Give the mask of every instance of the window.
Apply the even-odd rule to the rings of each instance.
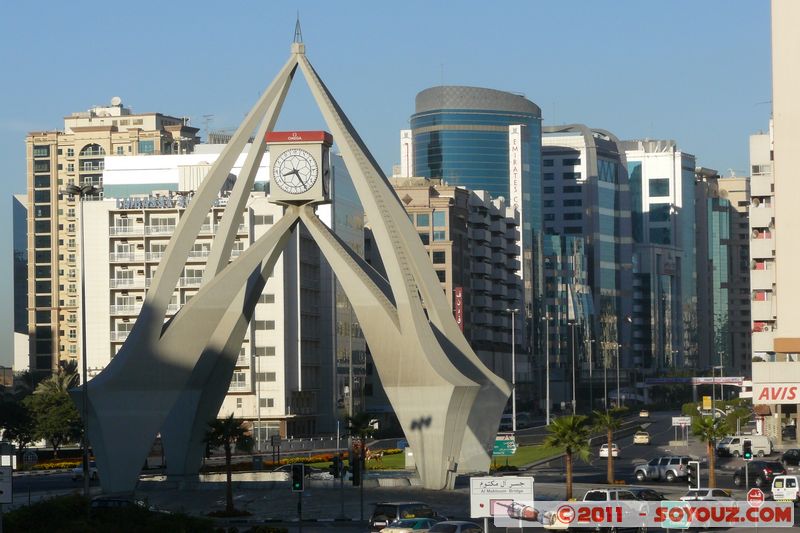
[[[583,188],[579,185],[575,185],[571,186],[565,186],[562,188],[562,192],[565,193],[580,193],[582,189]]]
[[[236,398],[236,408],[242,408],[243,402],[241,397],[237,397],[239,398]]]
[[[268,225],[274,223],[274,219],[273,215],[255,215],[254,218],[254,225]]]
[[[430,215],[428,214],[417,214],[416,217],[416,225],[419,227],[429,227],[430,223]]]
[[[276,350],[274,346],[258,346],[254,348],[255,356],[273,356],[276,354]]]
[[[581,179],[581,173],[579,172],[566,172],[562,173],[562,179]]]
[[[446,226],[446,211],[434,211],[433,217],[434,227],[438,228],[442,228]]]
[[[566,213],[563,215],[563,219],[566,220],[582,220],[582,213],[578,212],[576,213]]]
[[[547,172],[543,173],[543,180],[548,181],[553,180],[554,178],[554,173],[550,172]]]
[[[444,264],[446,261],[446,252],[444,251],[436,251],[432,252],[432,260],[433,264]]]
[[[565,166],[576,166],[581,164],[581,162],[580,158],[565,158],[561,163]]]
[[[669,221],[671,208],[670,204],[658,204],[654,205],[651,205],[648,217],[650,222],[665,222]]]
[[[117,146],[116,149],[116,154],[119,155],[124,155],[124,147],[122,146]]]
[[[552,159],[544,159],[543,162],[543,166],[546,167],[553,167],[554,165],[554,160]]]
[[[570,226],[572,227],[565,227],[564,229],[564,233],[567,234],[582,234],[583,231],[581,227],[574,227]]]
[[[650,228],[649,232],[650,238],[650,242],[654,244],[670,244],[671,242],[670,232],[669,228]]]
[[[655,178],[649,180],[649,197],[658,197],[669,196],[669,178]]]
[[[33,163],[33,171],[38,173],[39,172],[50,172],[50,160],[35,160]]]
[[[260,294],[258,303],[274,303],[275,301],[275,294]]]
[[[260,382],[276,382],[276,372],[257,372],[256,375],[256,380]]]
[[[34,248],[50,248],[51,244],[51,239],[49,235],[38,235],[34,237]]]
[[[544,215],[544,220],[547,221],[553,221],[555,220],[555,216],[553,213],[549,213]]]
[[[36,144],[33,148],[33,157],[49,157],[50,153],[50,147],[47,145],[42,145],[36,146]]]
[[[155,150],[154,145],[154,141],[151,140],[147,141],[138,141],[138,152],[142,154],[152,154]]]
[[[66,153],[67,157],[74,157],[74,149],[72,148],[67,148]]]
[[[543,188],[543,192],[546,194],[550,194],[554,193],[554,187],[550,186],[546,186]]]
[[[446,239],[446,231],[442,230],[437,230],[433,231],[433,240],[436,241],[445,241]]]
[[[436,270],[436,275],[440,282],[446,282],[446,272],[443,270]]]
[[[554,201],[552,200],[544,200],[543,203],[543,207],[548,208],[548,207],[550,208],[554,207]]]
[[[562,205],[565,207],[577,207],[582,206],[582,200],[580,199],[570,199],[566,200],[563,200]]]
[[[67,167],[67,171],[70,172],[74,172],[74,163],[68,163]]]
[[[260,398],[259,401],[259,406],[262,408],[270,408],[274,407],[274,399],[272,398]]]
[[[428,233],[419,233],[420,238],[422,242],[424,245],[428,245],[430,242],[430,237]]]
[[[34,223],[34,229],[35,233],[50,233],[50,224],[51,224],[49,220],[36,220]]]
[[[257,320],[253,322],[256,330],[275,330],[275,320]]]
[[[50,203],[50,190],[35,190],[34,193],[34,203]],[[49,216],[49,209],[48,214]]]

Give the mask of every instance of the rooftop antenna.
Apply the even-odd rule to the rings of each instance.
[[[294,37],[293,42],[296,43],[303,43],[302,35],[299,16],[299,9],[297,12],[297,16],[294,34]]]

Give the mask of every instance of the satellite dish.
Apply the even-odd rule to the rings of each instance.
[[[118,96],[114,96],[111,100],[111,105],[114,106],[120,106],[122,105],[122,101],[120,97]]]

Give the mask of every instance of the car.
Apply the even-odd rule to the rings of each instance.
[[[593,489],[588,491],[584,494],[583,501],[588,502],[622,501],[634,501],[638,499],[632,490],[626,489]]]
[[[425,533],[435,524],[443,520],[442,518],[434,517],[429,518],[417,518],[399,519],[392,522],[386,527],[381,530],[381,533],[412,533],[410,532]]]
[[[745,485],[745,468],[747,468],[748,485],[760,488],[770,486],[775,476],[781,475],[785,475],[786,471],[782,463],[775,461],[752,461],[741,467],[733,473],[733,484],[738,487]]]
[[[99,477],[96,462],[94,461],[90,461],[89,466],[89,479],[95,481],[99,479]],[[79,466],[71,470],[72,478],[73,482],[83,478],[83,465]]]
[[[634,434],[633,443],[635,444],[639,444],[650,445],[650,434],[645,431],[639,431]]]
[[[634,476],[638,482],[642,482],[646,480],[664,480],[668,482],[672,482],[687,475],[687,466],[689,461],[692,460],[690,456],[664,456],[657,457],[644,464],[639,464],[634,467]]]
[[[714,488],[705,488],[701,489],[690,489],[684,496],[680,497],[680,501],[736,501],[732,496],[730,491],[724,489]]]
[[[609,458],[608,445],[606,442],[606,444],[602,444],[599,450],[598,456],[602,458],[602,457]],[[614,458],[618,457],[620,452],[619,448],[616,443],[612,443],[611,448],[611,453]]]
[[[719,441],[716,447],[716,454],[719,456],[731,456],[740,457],[744,452],[745,443],[749,442],[751,451],[754,455],[761,457],[771,454],[773,450],[772,443],[769,437],[761,435],[742,436],[740,435],[734,435],[725,437]]]
[[[650,414],[648,410],[646,409],[642,409],[641,411],[640,409],[639,416],[641,418],[649,418]]]
[[[422,502],[414,501],[400,501],[398,502],[384,502],[376,503],[368,522],[369,531],[374,532],[378,532],[387,527],[394,521],[400,519],[429,518],[440,517],[429,505]]]
[[[638,500],[645,501],[665,501],[670,500],[665,495],[652,489],[648,488],[630,487],[629,489],[634,495]]]
[[[771,489],[772,495],[775,501],[800,501],[800,476],[794,475],[780,475],[774,477]]]
[[[786,466],[800,466],[800,449],[795,448],[786,450],[782,455],[781,462]]]
[[[482,527],[476,523],[467,521],[443,521],[435,524],[428,531],[428,533],[483,533]]]

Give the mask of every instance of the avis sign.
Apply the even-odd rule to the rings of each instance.
[[[793,383],[779,383],[759,384],[753,383],[753,403],[764,404],[796,403],[800,402],[800,385]]]

